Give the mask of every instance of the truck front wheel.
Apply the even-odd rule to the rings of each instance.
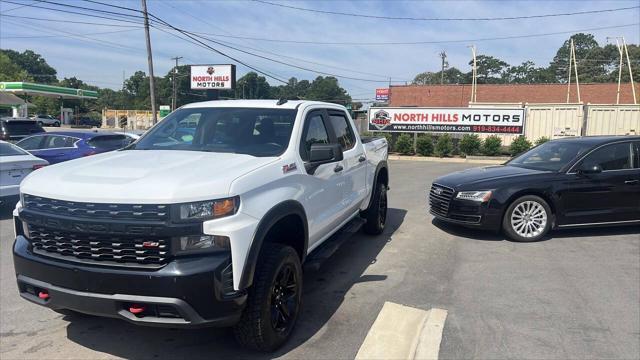
[[[298,254],[292,247],[274,243],[267,243],[262,251],[255,271],[254,282],[250,289],[247,305],[239,322],[235,327],[234,331],[237,341],[244,346],[256,350],[268,352],[275,350],[284,344],[294,328],[301,306],[302,282],[302,270]]]
[[[377,235],[382,233],[386,224],[387,212],[387,187],[384,183],[378,182],[375,187],[373,196],[368,208],[363,214],[366,221],[363,227],[365,232],[368,234]]]

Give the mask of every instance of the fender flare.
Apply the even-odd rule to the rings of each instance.
[[[374,180],[372,184],[372,188],[370,196],[369,203],[370,205],[373,201],[373,197],[375,193],[375,186],[377,183],[379,179],[379,175],[382,169],[385,169],[387,173],[387,188],[388,186],[388,168],[387,161],[385,160],[381,160],[378,164],[375,171]]]
[[[265,214],[259,223],[255,231],[251,245],[246,257],[239,284],[239,289],[246,289],[252,284],[255,270],[259,255],[266,235],[271,227],[286,216],[293,215],[299,216],[302,221],[304,229],[304,242],[301,262],[303,262],[307,252],[308,246],[308,224],[305,209],[298,201],[292,200],[286,200],[276,205]]]

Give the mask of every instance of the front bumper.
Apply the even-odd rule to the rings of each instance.
[[[230,254],[215,254],[196,257],[175,259],[158,270],[139,270],[87,265],[40,256],[31,252],[29,241],[24,237],[18,234],[13,248],[14,264],[20,295],[31,302],[55,309],[69,309],[88,314],[122,319],[140,325],[171,327],[230,326],[237,322],[245,305],[247,296],[244,291],[229,293],[225,284],[231,271]],[[143,306],[145,311],[137,315],[128,310],[133,306]],[[38,297],[39,293],[47,293],[47,298]]]
[[[448,211],[444,213],[437,211],[431,206],[429,212],[437,219],[447,222],[474,228],[478,228],[490,230],[499,230],[501,226],[501,211],[493,206],[492,202],[484,203],[480,203],[468,200],[462,200],[453,198],[450,202],[448,207]]]

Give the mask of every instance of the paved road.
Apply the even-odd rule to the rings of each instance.
[[[353,358],[386,300],[427,310],[436,307],[448,310],[440,354],[441,358],[505,359],[510,358],[545,359],[633,359],[640,355],[640,227],[556,232],[550,240],[531,244],[512,243],[495,234],[464,230],[433,222],[431,216],[425,214],[426,185],[438,176],[470,165],[398,161],[391,163],[392,179],[390,197],[389,227],[383,235],[374,238],[358,235],[345,245],[315,273],[305,275],[305,308],[294,337],[281,351],[268,357],[238,350],[229,331],[217,329],[184,331],[136,327],[121,321],[84,316],[64,316],[18,299],[10,254],[12,230],[9,219],[0,222],[0,321],[0,358],[147,358],[151,359],[198,358],[245,358],[332,359]]]

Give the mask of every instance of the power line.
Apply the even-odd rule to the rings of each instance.
[[[312,45],[320,45],[373,46],[413,45],[436,44],[461,43],[478,42],[527,38],[550,36],[592,31],[613,29],[640,25],[640,23],[632,23],[628,24],[617,25],[580,29],[546,33],[525,34],[499,37],[467,39],[460,39],[438,40],[428,41],[400,42],[396,41],[392,42],[333,42],[311,41],[267,38],[242,36],[235,36],[198,32],[194,32],[197,34],[207,35],[217,37],[226,37],[259,41],[288,43]]]
[[[29,6],[29,4],[26,4],[22,5],[2,11],[2,14],[4,14],[8,12],[16,10],[24,7]],[[40,0],[36,0],[31,3],[31,5],[32,5],[37,3],[41,1]]]
[[[36,8],[60,12],[67,14],[72,14],[91,17],[106,19],[114,21],[124,22],[138,24],[142,24],[142,22],[137,22],[129,20],[119,19],[92,14],[85,13],[59,9],[50,7],[43,6],[32,4],[24,4],[17,2],[9,0],[3,0],[4,2],[19,5],[24,5],[24,6]],[[69,6],[71,5],[66,5]]]
[[[125,30],[121,30],[105,32],[100,32],[83,34],[65,35],[47,35],[27,36],[23,36],[19,35],[13,36],[4,36],[0,37],[0,39],[26,39],[45,38],[49,38],[66,37],[66,38],[78,36],[101,35],[119,33],[125,32],[136,31],[135,29],[127,29]]]
[[[301,11],[331,15],[335,15],[386,20],[430,21],[490,21],[513,20],[531,19],[553,17],[573,16],[577,15],[594,14],[600,13],[615,12],[640,8],[640,6],[625,7],[619,8],[582,11],[578,12],[558,13],[550,14],[528,15],[505,17],[466,18],[442,18],[398,17],[364,14],[342,12],[305,8],[262,0],[253,0],[253,1],[264,4],[279,7]]]
[[[58,22],[68,24],[70,23],[75,24],[81,24],[97,26],[101,26],[116,27],[120,28],[124,27],[135,28],[143,28],[143,26],[139,26],[118,24],[99,23],[91,22],[73,21],[71,20],[61,19],[41,18],[25,16],[8,15],[0,14],[0,17],[6,17],[32,20],[39,21],[54,22]]]

